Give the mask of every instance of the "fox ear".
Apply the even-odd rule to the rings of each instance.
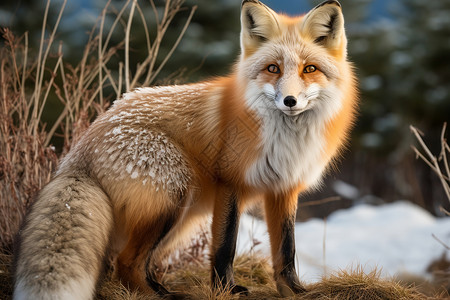
[[[260,45],[271,38],[273,36],[278,33],[279,29],[276,13],[269,8],[267,6],[256,0],[245,0],[242,2],[241,17],[241,47],[244,57],[250,55],[257,50]]]
[[[344,26],[344,18],[342,12],[340,3],[334,0],[330,0],[318,5],[305,16],[301,25],[301,30],[302,36],[310,39],[315,43],[324,47],[334,55],[341,55],[346,56],[346,49],[347,43]]]

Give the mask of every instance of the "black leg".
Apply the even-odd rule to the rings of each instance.
[[[286,193],[276,194],[266,194],[265,207],[266,219],[271,242],[273,266],[274,268],[274,275],[279,293],[283,296],[291,296],[305,291],[299,281],[295,268],[295,238],[294,234],[295,222],[295,218],[297,207],[297,201],[298,189],[294,189]]]
[[[282,228],[282,242],[281,246],[282,266],[279,276],[282,281],[291,289],[294,294],[297,294],[306,291],[299,282],[298,277],[296,273],[295,266],[295,238],[294,233],[295,221],[295,217],[289,217],[284,220]]]
[[[228,198],[223,200],[223,202],[217,203],[214,209],[213,227],[212,230],[213,234],[212,257],[212,270],[211,279],[214,288],[230,288],[232,293],[248,293],[248,289],[241,286],[235,285],[233,273],[233,264],[235,253],[238,230],[240,214],[238,207],[238,201],[236,193],[232,193]]]
[[[183,295],[178,295],[174,293],[169,292],[162,284],[158,282],[157,277],[156,270],[157,268],[155,263],[153,260],[153,255],[156,249],[160,243],[175,225],[177,219],[177,215],[175,214],[166,218],[166,220],[163,226],[159,236],[153,246],[150,250],[146,260],[145,266],[146,278],[147,285],[155,291],[157,295],[164,297],[166,299],[183,299],[186,297]]]

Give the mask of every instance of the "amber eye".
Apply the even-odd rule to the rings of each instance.
[[[274,64],[270,64],[267,68],[268,72],[276,74],[279,74],[280,72],[280,68],[278,66]]]
[[[305,73],[311,73],[316,71],[318,69],[313,65],[309,65],[305,67],[303,71]]]

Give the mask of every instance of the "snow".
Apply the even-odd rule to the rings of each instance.
[[[356,187],[349,184],[340,180],[336,180],[333,184],[333,188],[336,193],[341,196],[350,199],[355,199],[359,197],[359,191]]]
[[[296,257],[300,279],[309,282],[316,282],[324,275],[334,271],[360,266],[368,273],[375,268],[380,269],[383,276],[393,276],[403,273],[407,273],[427,277],[426,269],[432,260],[439,258],[445,250],[443,246],[433,238],[432,233],[449,246],[450,242],[450,218],[436,218],[421,208],[409,202],[399,201],[394,203],[377,206],[362,204],[349,209],[337,211],[328,217],[326,221],[319,219],[313,219],[306,222],[296,224],[295,232],[297,253]],[[241,219],[237,249],[238,253],[257,251],[266,256],[270,256],[270,246],[265,222],[244,214]],[[255,245],[254,240],[261,242]]]

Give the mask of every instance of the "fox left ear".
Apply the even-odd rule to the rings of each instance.
[[[332,55],[346,57],[347,40],[345,35],[344,22],[344,18],[342,12],[340,2],[333,0],[327,1],[320,4],[313,9],[303,18],[303,22],[301,24],[301,32],[303,37],[311,39],[313,42],[326,48]]]

